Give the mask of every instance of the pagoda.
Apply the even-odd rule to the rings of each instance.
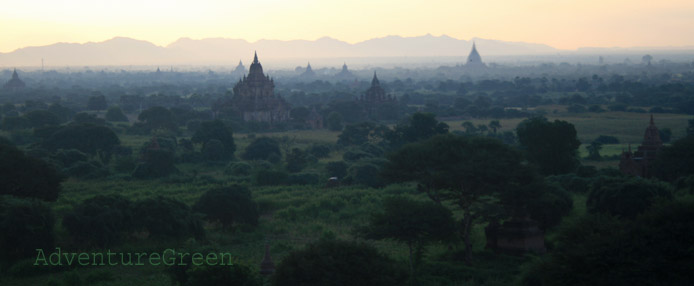
[[[14,69],[12,76],[12,78],[6,83],[2,86],[6,89],[11,89],[11,90],[24,88],[25,87],[25,83],[20,79],[19,78],[16,69]]]

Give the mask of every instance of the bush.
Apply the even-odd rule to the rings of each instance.
[[[337,161],[333,162],[328,162],[326,165],[326,172],[327,170],[329,176],[332,177],[336,177],[340,179],[342,179],[346,176],[347,172],[348,164],[343,161]]]
[[[282,185],[287,183],[288,175],[286,171],[282,171],[262,169],[255,172],[253,178],[254,185],[263,186]]]
[[[229,163],[224,171],[225,174],[235,176],[247,176],[251,175],[252,167],[251,165],[245,162],[233,162]]]
[[[345,177],[345,182],[352,184],[361,185],[376,188],[383,187],[385,184],[384,180],[381,176],[379,167],[375,164],[365,163],[360,162],[353,165],[348,169],[348,174],[346,178]]]
[[[118,195],[109,195],[107,196],[99,195],[86,200],[79,205],[75,206],[73,210],[64,216],[62,223],[72,238],[73,242],[82,247],[93,246],[102,248],[117,245],[132,231],[135,219],[134,214],[133,203],[125,197]]]
[[[348,285],[358,285],[362,286],[377,285],[403,285],[407,279],[407,275],[403,270],[396,267],[397,264],[387,257],[380,253],[373,247],[361,243],[330,240],[325,240],[309,245],[306,249],[292,252],[279,264],[273,277],[274,285],[278,286],[289,285],[303,285],[307,286],[316,285],[331,285],[335,286]]]
[[[308,148],[308,153],[316,157],[317,158],[325,158],[329,157],[331,150],[330,145],[324,144],[313,144]]]
[[[302,173],[290,174],[287,178],[287,183],[291,185],[313,185],[321,183],[320,177],[317,173],[313,173],[303,172]]]
[[[155,198],[145,199],[134,204],[134,216],[136,219],[134,225],[135,229],[141,231],[147,231],[151,237],[160,238],[177,238],[194,237],[198,239],[204,238],[204,232],[202,224],[198,218],[194,216],[189,207],[180,201],[164,197],[159,196]]]

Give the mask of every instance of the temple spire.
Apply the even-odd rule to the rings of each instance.
[[[650,117],[650,125],[654,125],[654,121],[653,114],[651,114]]]
[[[380,84],[375,71],[374,70],[374,75],[372,81],[372,86],[374,85],[378,85]]]
[[[18,75],[16,71],[16,69],[15,67],[12,75],[13,80],[14,78],[18,78]]]
[[[255,64],[260,62],[258,62],[257,51],[254,51],[254,58],[253,63]]]

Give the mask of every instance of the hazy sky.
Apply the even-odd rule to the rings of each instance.
[[[75,42],[102,41],[118,36],[145,40],[164,46],[182,37],[198,38],[217,37],[245,39],[251,41],[262,39],[301,39],[312,40],[326,36],[353,43],[386,35],[418,36],[430,33],[434,35],[445,34],[458,39],[482,38],[543,43],[561,49],[573,49],[587,46],[602,47],[623,46],[673,46],[694,45],[694,0],[442,0],[409,1],[403,0],[192,0],[0,0],[0,52],[9,52],[21,47],[43,45],[59,42]]]

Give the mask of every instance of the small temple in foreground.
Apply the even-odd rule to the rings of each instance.
[[[649,125],[646,129],[642,143],[636,151],[632,152],[630,144],[628,151],[623,151],[620,159],[619,168],[622,173],[647,178],[651,176],[652,174],[651,166],[656,159],[657,155],[663,144],[659,134],[659,130],[654,123],[653,115],[651,115]]]

